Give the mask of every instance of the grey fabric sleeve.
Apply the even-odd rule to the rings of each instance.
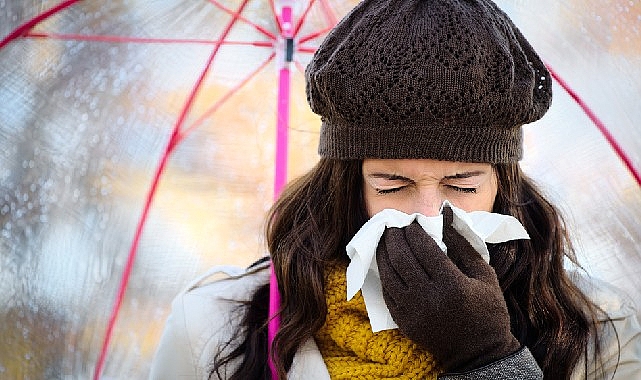
[[[543,379],[543,374],[536,361],[526,346],[521,349],[509,356],[480,368],[463,373],[453,373],[440,375],[437,379],[444,380],[510,380],[514,379],[525,380],[539,380]]]

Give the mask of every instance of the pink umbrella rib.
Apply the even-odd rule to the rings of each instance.
[[[579,106],[599,130],[629,171],[639,185],[641,186],[641,175],[632,162],[630,158],[607,127],[596,114],[578,94],[578,93],[571,88],[568,83],[559,76],[557,72],[547,65],[548,70],[552,76],[557,82],[572,98]]]
[[[63,34],[36,32],[29,32],[24,35],[25,38],[41,38],[61,40],[90,41],[96,42],[131,43],[158,44],[189,44],[216,45],[220,44],[225,45],[247,45],[259,47],[267,47],[272,48],[274,44],[270,41],[232,41],[226,40],[222,41],[216,40],[194,39],[177,39],[155,38],[134,37],[126,36],[104,35]]]
[[[238,16],[239,20],[246,23],[250,25],[272,40],[276,40],[277,38],[275,35],[263,27],[253,22],[242,16]],[[225,12],[233,15],[233,10],[226,7],[216,0],[209,0],[209,2]]]
[[[312,54],[316,52],[317,48],[318,47],[304,46],[297,46],[297,52],[306,53],[310,53]]]
[[[325,15],[327,23],[330,25],[334,26],[338,23],[338,19],[337,17],[332,10],[332,8],[328,2],[327,0],[320,0],[321,7]]]
[[[294,26],[293,36],[297,36],[310,10],[313,5],[315,0],[310,0],[308,3],[306,8],[301,16],[298,21],[295,27]]]
[[[295,67],[297,68],[300,73],[304,75],[305,69],[304,65],[300,62],[296,60],[294,63]]]
[[[278,14],[274,0],[269,0],[269,4],[274,18],[275,23],[278,29],[278,35],[282,35],[282,27],[280,19],[278,16]]]
[[[232,96],[238,91],[246,84],[269,64],[275,57],[275,53],[272,53],[258,68],[251,73],[234,87],[231,89],[191,125],[182,132],[180,138],[182,139],[186,137],[186,135],[201,125],[204,121],[206,119],[211,116]]]
[[[67,0],[69,1],[64,1],[46,11],[41,13],[24,23],[18,27],[10,34],[0,41],[0,49],[2,49],[5,45],[29,32],[31,29],[41,22],[45,20],[51,16],[61,11],[78,2],[80,0]]]
[[[221,45],[217,44],[214,48],[207,62],[189,96],[174,127],[170,140],[156,170],[133,240],[122,276],[119,288],[109,321],[100,353],[94,372],[94,380],[98,380],[100,377],[117,317],[122,304],[133,267],[137,250],[144,226],[146,222],[153,199],[157,190],[160,179],[165,168],[169,157],[180,140],[179,133],[185,119],[206,76]],[[249,0],[244,0],[235,15],[224,30],[220,40],[224,40],[231,29],[238,19],[236,16],[240,14]]]
[[[329,26],[324,29],[318,31],[307,35],[302,37],[298,40],[298,43],[301,44],[318,37],[329,32],[333,27]]]

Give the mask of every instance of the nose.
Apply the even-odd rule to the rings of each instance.
[[[440,192],[434,189],[421,189],[418,193],[414,206],[416,212],[420,213],[426,216],[438,216],[442,204],[445,199],[440,193]]]

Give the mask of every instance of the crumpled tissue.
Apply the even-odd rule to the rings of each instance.
[[[373,332],[389,329],[397,328],[383,299],[381,282],[375,257],[378,244],[385,228],[394,227],[402,228],[416,220],[435,241],[445,253],[447,249],[442,240],[443,222],[442,207],[449,206],[453,211],[453,226],[479,253],[485,261],[489,263],[489,253],[485,243],[497,243],[519,239],[530,239],[525,229],[517,219],[511,216],[481,211],[466,212],[453,206],[446,200],[441,207],[441,215],[430,217],[417,213],[409,214],[393,209],[385,209],[374,215],[369,221],[364,224],[347,245],[347,253],[351,261],[347,269],[347,299],[350,300],[361,289]]]

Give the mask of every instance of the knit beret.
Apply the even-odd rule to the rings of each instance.
[[[312,110],[321,116],[322,123],[318,152],[323,157],[345,159],[384,158],[428,158],[442,160],[499,163],[518,161],[522,156],[522,125],[540,119],[550,106],[552,96],[550,75],[538,55],[507,15],[489,0],[362,0],[326,37],[305,71],[307,100]]]

